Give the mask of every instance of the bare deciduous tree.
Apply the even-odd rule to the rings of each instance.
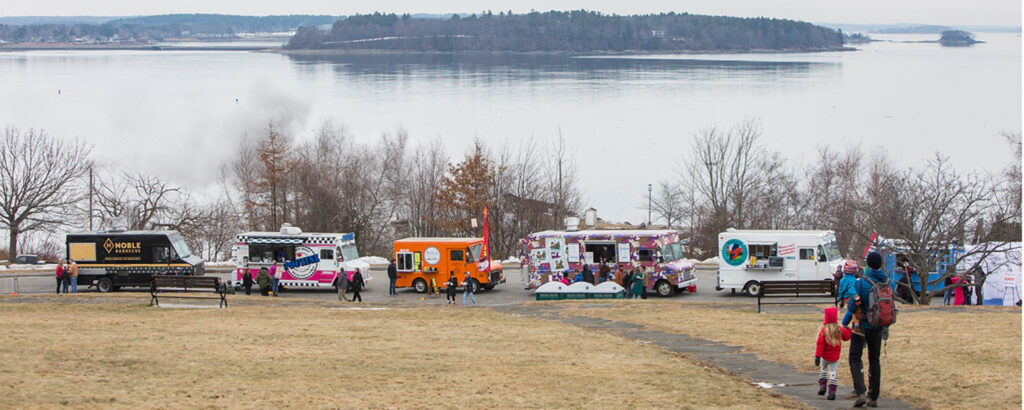
[[[66,222],[59,212],[68,209],[77,201],[84,197],[82,190],[74,184],[88,171],[90,148],[78,140],[66,140],[52,137],[44,132],[30,129],[25,133],[14,127],[6,127],[0,140],[0,223],[9,230],[9,251],[11,258],[17,255],[19,234],[55,226]]]

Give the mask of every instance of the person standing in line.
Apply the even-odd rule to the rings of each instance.
[[[634,275],[631,281],[632,292],[632,299],[640,299],[644,290],[644,273],[640,270],[636,270]]]
[[[645,282],[648,277],[649,277],[646,271],[646,266],[641,266],[640,271],[642,280],[641,283],[641,299],[647,299],[647,288]]]
[[[608,281],[615,282],[621,273],[621,272],[618,267],[617,267],[615,271],[611,271],[608,273],[608,277],[605,279]]]
[[[359,302],[363,301],[361,297],[360,292],[362,288],[365,284],[361,273],[360,268],[356,268],[352,278],[351,285],[353,293],[352,301],[356,301],[357,298]]]
[[[68,294],[70,286],[70,276],[71,274],[69,265],[65,264],[61,278],[61,287],[64,294]]]
[[[253,283],[253,278],[251,272],[246,265],[245,270],[242,278],[243,284],[244,289],[245,287],[245,295],[251,295],[251,290]]]
[[[397,272],[397,267],[395,262],[394,257],[389,259],[389,264],[387,270],[389,281],[389,289],[388,294],[391,296],[397,296],[396,288]]]
[[[944,279],[944,287],[948,288],[944,291],[943,301],[943,305],[950,305],[952,301],[954,292],[953,283],[952,279],[953,275],[951,274]]]
[[[271,289],[271,279],[269,275],[266,267],[261,267],[258,272],[256,280],[259,287],[260,292],[262,296],[268,296],[269,292]]]
[[[69,269],[70,267],[70,278],[69,276],[70,283],[71,293],[77,293],[78,271],[78,266],[74,260],[70,260]]]
[[[56,270],[56,294],[60,294],[61,292],[62,281],[65,269],[64,264],[63,258],[57,265]]]
[[[632,299],[632,281],[635,274],[635,270],[629,271],[631,272],[626,272],[620,268],[620,271],[622,275],[622,285],[625,290],[625,295],[626,299]]]
[[[463,300],[463,304],[466,305],[467,303],[467,295],[472,301],[475,306],[477,303],[474,296],[475,286],[474,280],[470,277],[470,273],[467,271],[463,280],[462,285],[464,287]]]
[[[272,296],[277,297],[278,295],[280,279],[282,273],[282,269],[279,269],[276,261],[270,268],[269,274],[271,278],[272,288]]]
[[[584,263],[581,274],[581,280],[586,283],[593,285],[594,283],[594,276],[592,271],[587,263]]]
[[[450,271],[450,275],[446,285],[446,300],[448,304],[456,304],[456,289],[458,285],[458,281],[453,271]]]
[[[599,266],[598,284],[602,283],[608,280],[608,276],[610,272],[610,269],[604,259],[602,259]]]

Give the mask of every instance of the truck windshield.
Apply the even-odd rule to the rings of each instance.
[[[168,235],[168,239],[169,239],[173,248],[180,258],[185,258],[191,256],[191,252],[186,243],[179,233],[173,233]]]
[[[824,250],[825,255],[828,261],[832,261],[840,259],[841,257],[837,243],[834,238],[827,241],[822,245]]]
[[[341,251],[343,258],[343,260],[348,261],[354,260],[359,258],[357,248],[355,244],[346,244],[341,247]]]
[[[469,247],[469,251],[471,256],[471,260],[472,262],[476,262],[480,261],[481,257],[482,246],[481,244],[477,244]]]
[[[661,248],[662,255],[664,262],[669,262],[677,260],[682,259],[682,249],[680,243],[671,243],[673,244],[666,245]]]

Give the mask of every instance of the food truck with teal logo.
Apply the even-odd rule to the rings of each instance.
[[[836,268],[845,261],[841,257],[833,231],[801,230],[739,230],[731,228],[719,234],[718,247],[718,270],[716,290],[730,289],[734,292],[740,290],[750,295],[756,295],[761,291],[761,283],[771,281],[812,281],[832,279]]]
[[[372,278],[369,269],[369,264],[359,259],[354,233],[316,233],[304,232],[298,227],[284,224],[279,232],[246,232],[237,235],[235,244],[232,249],[232,253],[236,268],[228,284],[237,287],[241,286],[244,274],[247,270],[255,281],[261,267],[281,271],[281,286],[293,288],[336,289],[339,277],[344,274],[350,276],[358,267],[367,283]]]

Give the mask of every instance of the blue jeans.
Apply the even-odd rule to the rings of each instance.
[[[953,297],[953,293],[954,293],[953,289],[949,289],[944,292],[943,301],[943,305],[950,305],[951,301]]]
[[[69,293],[70,280],[67,280],[62,282],[62,289],[65,294]]]
[[[463,293],[463,304],[466,305],[467,303],[467,294],[469,298],[470,299],[471,299],[474,305],[477,304],[477,303],[473,294],[473,292],[468,292],[468,291]]]
[[[77,286],[78,278],[76,277],[72,277],[70,280],[71,289],[71,293],[77,293]]]
[[[273,295],[277,295],[279,286],[280,279],[276,277],[272,278],[272,293]]]
[[[389,294],[392,295],[397,295],[396,288],[396,278],[389,278]]]

